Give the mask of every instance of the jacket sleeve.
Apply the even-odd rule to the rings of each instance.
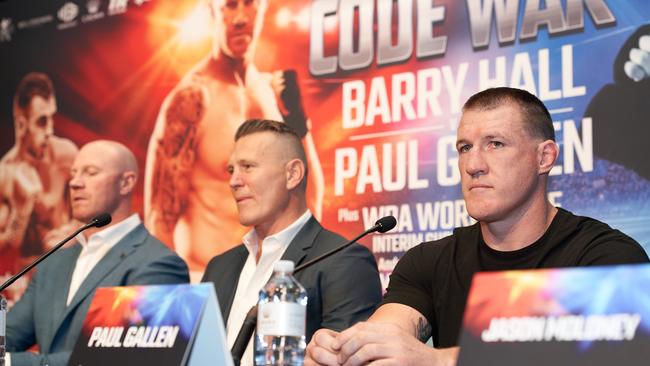
[[[31,280],[26,290],[18,301],[11,307],[7,315],[6,332],[6,348],[7,352],[16,352],[25,351],[36,343],[36,335],[34,314],[37,290],[39,278],[39,272],[37,272]]]
[[[11,353],[11,362],[12,366],[39,366],[43,365],[58,366],[66,366],[70,355],[69,351],[46,354],[39,354],[25,351],[36,344],[36,335],[34,313],[37,303],[36,294],[39,284],[39,271],[32,278],[27,289],[19,301],[12,306],[7,317],[6,339],[7,343],[7,351]]]
[[[48,354],[38,354],[30,352],[25,352],[11,353],[11,366],[66,366],[71,354],[71,351],[64,351]]]
[[[343,330],[353,325],[357,322],[366,320],[374,311],[381,300],[382,293],[378,270],[374,257],[368,249],[358,244],[354,244],[341,252],[329,258],[324,264],[325,268],[321,279],[322,327],[339,331]]]

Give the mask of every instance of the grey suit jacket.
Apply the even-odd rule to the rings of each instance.
[[[333,329],[339,331],[368,318],[381,300],[382,292],[376,262],[370,251],[361,245],[353,244],[347,248],[297,273],[295,278],[308,291],[307,320],[306,337],[308,342],[315,331],[321,328]],[[207,266],[202,282],[210,281],[214,283],[221,311],[226,324],[234,298],[240,275],[248,255],[247,248],[242,244],[212,259]],[[344,238],[325,229],[312,217],[303,227],[289,245],[282,258],[293,261],[296,266],[331,250],[348,241]]]
[[[12,366],[33,365],[66,365],[82,327],[83,322],[96,288],[101,287],[158,284],[189,283],[188,268],[184,261],[150,234],[141,224],[115,245],[98,263],[82,283],[68,306],[66,304],[72,273],[81,250],[80,244],[58,251],[40,264],[26,291],[19,301],[11,308],[7,316],[7,351],[11,353]],[[35,344],[38,345],[40,353],[23,352]]]

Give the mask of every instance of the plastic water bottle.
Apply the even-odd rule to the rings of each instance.
[[[292,261],[280,260],[274,264],[274,275],[259,293],[257,328],[255,339],[255,366],[302,366],[306,347],[305,336],[307,295],[306,291],[292,276],[294,265]]]
[[[4,297],[0,296],[0,366],[4,366],[5,364],[6,335],[6,324],[7,306],[7,302]]]

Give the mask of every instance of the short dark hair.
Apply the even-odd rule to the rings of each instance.
[[[294,130],[285,123],[273,120],[265,119],[249,119],[242,123],[237,130],[235,136],[235,141],[237,141],[241,138],[248,135],[259,132],[272,132],[281,135],[285,135],[295,137],[300,143],[300,138]]]
[[[484,90],[470,97],[465,103],[462,110],[464,111],[480,109],[493,109],[510,102],[518,105],[522,115],[526,129],[531,136],[547,140],[555,141],[555,134],[551,116],[547,108],[537,97],[525,90],[507,87],[497,87]]]
[[[29,109],[29,106],[32,100],[35,96],[39,96],[46,100],[47,100],[54,95],[54,90],[52,81],[46,74],[38,72],[31,72],[24,77],[19,83],[13,100],[14,114],[19,111],[23,112],[26,116]]]
[[[235,141],[237,141],[243,137],[256,133],[265,132],[270,132],[288,139],[292,148],[297,156],[303,163],[305,167],[305,174],[304,185],[306,185],[306,180],[308,172],[306,154],[299,135],[288,125],[286,123],[273,120],[263,119],[249,119],[242,123],[237,130],[235,134]]]

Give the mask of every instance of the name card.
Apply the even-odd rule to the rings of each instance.
[[[84,322],[82,331],[69,361],[69,366],[97,366],[123,364],[144,365],[148,364],[177,366],[182,365],[205,365],[232,366],[233,364],[227,344],[223,323],[212,284],[200,284],[194,285],[185,284],[181,285],[163,285],[99,288],[96,292]]]
[[[604,365],[648,365],[648,346],[650,342],[650,264],[516,271],[490,272],[479,273],[474,276],[465,312],[458,365],[542,366],[553,365],[589,366]]]

